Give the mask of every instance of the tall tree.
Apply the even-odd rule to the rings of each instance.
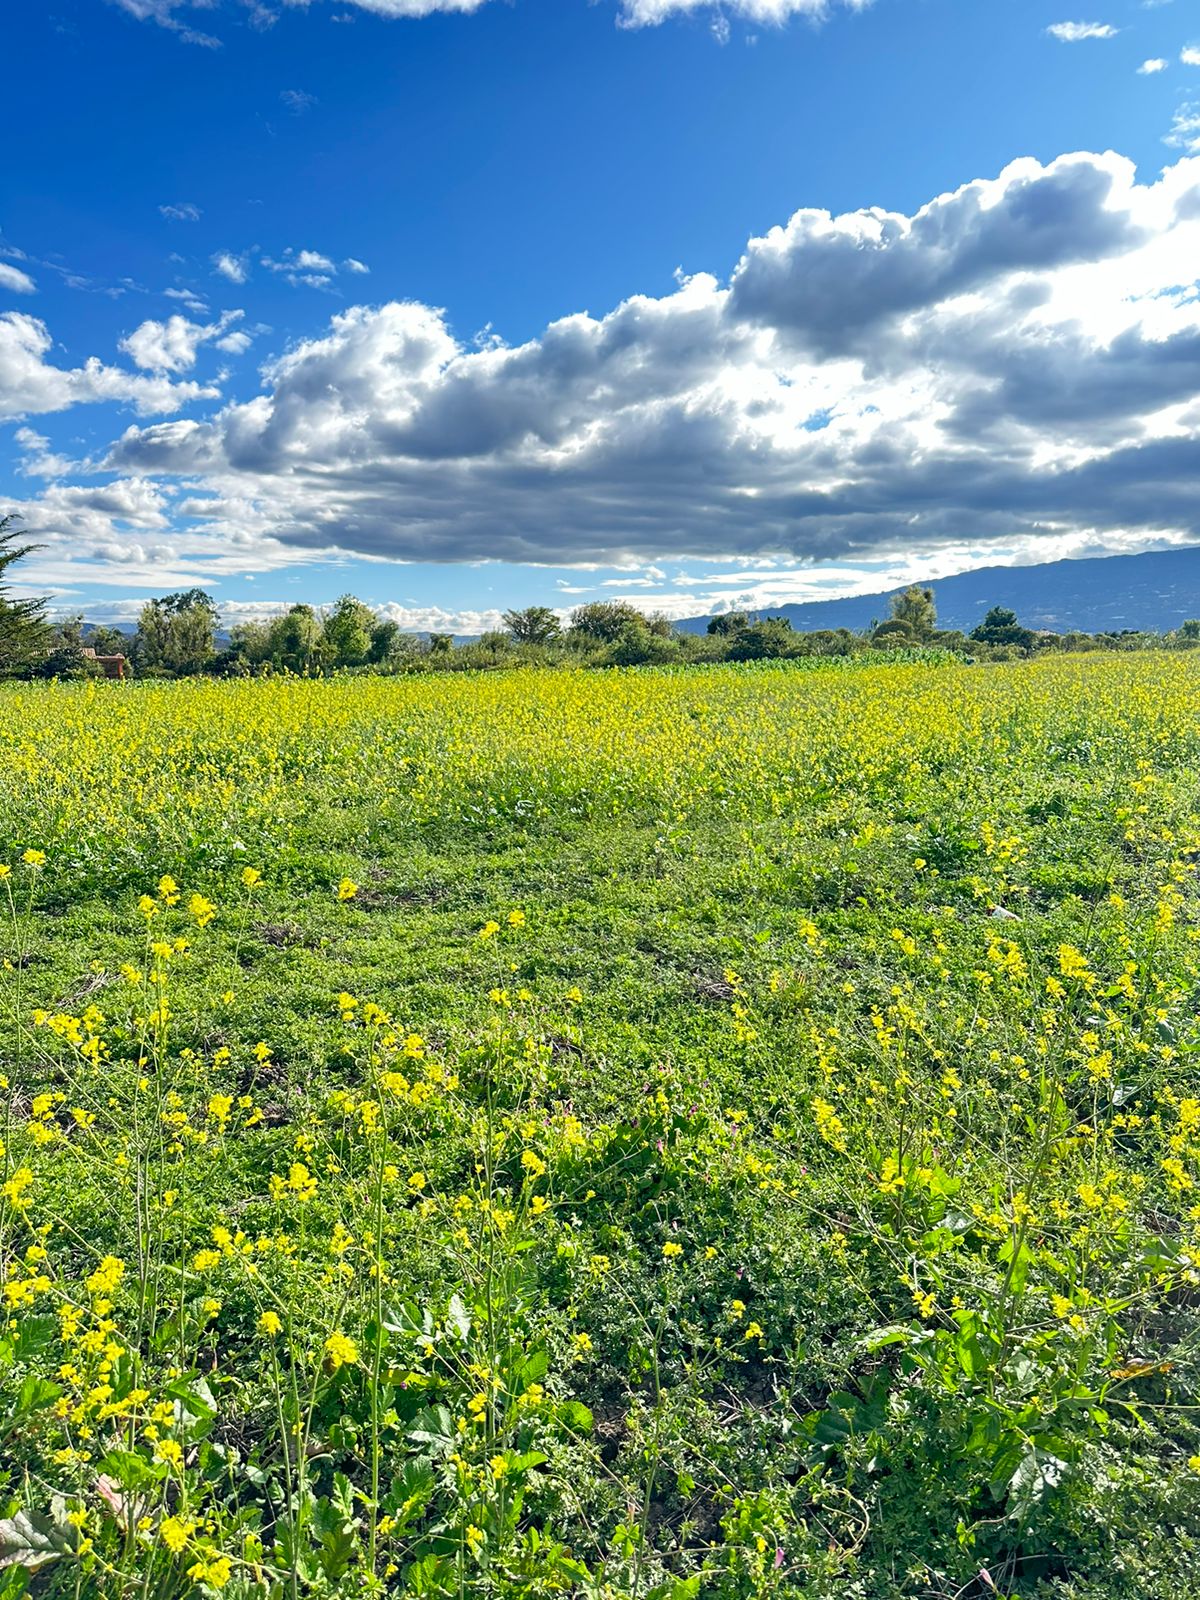
[[[215,638],[218,615],[216,604],[205,591],[195,588],[151,600],[141,609],[135,646],[135,659],[140,670],[169,672],[176,675],[188,675],[200,672],[215,657]]]
[[[39,547],[29,544],[19,544],[18,516],[6,515],[0,518],[0,675],[24,669],[45,652],[51,641],[51,629],[45,617],[46,598],[11,599],[7,569]]]
[[[576,608],[571,614],[571,632],[577,636],[596,639],[608,643],[615,643],[628,628],[646,627],[646,619],[641,611],[632,604],[622,601],[607,601],[586,604]]]
[[[252,619],[235,624],[230,630],[229,655],[231,662],[238,668],[261,665],[271,658],[271,623],[262,619]]]
[[[310,605],[298,604],[291,607],[287,613],[272,622],[270,630],[270,658],[278,665],[296,673],[310,672],[321,665],[323,648],[321,624]]]
[[[711,636],[726,637],[742,632],[750,626],[750,618],[744,610],[732,610],[711,617],[707,625],[707,634]]]
[[[892,597],[890,608],[892,620],[905,624],[915,640],[923,640],[937,629],[937,614],[933,589],[912,585]]]
[[[330,662],[337,666],[359,666],[367,660],[371,649],[373,632],[379,621],[376,615],[368,606],[353,595],[342,595],[324,621],[323,635],[325,652]]]
[[[103,625],[95,625],[88,633],[83,643],[95,650],[98,656],[109,655],[128,655],[130,647],[130,638],[119,629]]]
[[[405,642],[398,623],[391,619],[377,619],[370,630],[370,644],[368,659],[374,665],[385,664],[394,657],[402,654],[405,648]]]
[[[561,623],[556,613],[546,606],[532,606],[519,610],[510,610],[505,612],[502,619],[508,632],[517,643],[543,645],[553,642],[561,634]]]
[[[1011,645],[1028,650],[1034,643],[1036,637],[1033,631],[1020,625],[1016,613],[1011,609],[997,606],[990,609],[982,621],[969,635],[972,641],[993,645]]]

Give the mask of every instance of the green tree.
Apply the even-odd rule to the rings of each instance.
[[[96,651],[97,655],[128,655],[131,641],[127,635],[117,628],[100,625],[94,625],[83,642]]]
[[[70,643],[53,645],[48,653],[38,659],[32,666],[32,675],[39,678],[82,679],[99,675],[101,670],[93,659],[85,655],[82,645]]]
[[[229,657],[231,666],[238,670],[245,666],[258,666],[272,659],[272,624],[264,620],[248,620],[237,624],[230,630]]]
[[[51,629],[45,617],[46,600],[42,598],[12,599],[6,575],[10,567],[39,547],[34,545],[17,543],[19,518],[13,514],[0,517],[0,675],[22,670],[44,653],[51,642]]]
[[[969,636],[972,641],[994,646],[1011,645],[1024,649],[1030,649],[1035,641],[1035,633],[1019,624],[1016,613],[1011,608],[993,607],[987,613],[982,623],[973,630]]]
[[[918,640],[910,625],[902,619],[892,618],[874,626],[870,634],[870,642],[875,645],[892,648],[915,644]]]
[[[531,606],[520,610],[510,610],[503,613],[503,623],[514,641],[521,644],[544,645],[551,643],[559,637],[562,631],[559,618],[553,610],[544,606]]]
[[[678,658],[679,650],[674,640],[656,629],[643,618],[636,623],[629,624],[612,647],[610,659],[615,666],[635,666],[670,662]]]
[[[382,665],[403,653],[411,642],[402,633],[399,625],[395,620],[377,618],[370,632],[370,642],[368,654],[369,662],[376,665]]]
[[[342,595],[324,621],[323,642],[327,658],[335,666],[358,666],[366,662],[370,653],[373,633],[379,619],[369,607],[353,595]]]
[[[84,653],[83,618],[77,614],[62,619],[53,627],[49,640],[49,651],[32,664],[33,676],[47,678],[78,679],[98,674],[100,670],[93,659]]]
[[[813,655],[824,655],[845,656],[853,653],[855,637],[850,630],[843,628],[835,630],[823,629],[801,635],[806,650]]]
[[[892,620],[905,623],[916,642],[924,641],[937,627],[937,612],[932,588],[923,588],[917,585],[912,585],[892,597],[890,604],[890,612]]]
[[[53,625],[52,642],[55,647],[82,649],[84,644],[82,614],[76,614],[61,618]]]
[[[323,663],[323,633],[322,626],[312,607],[306,604],[297,604],[272,622],[270,630],[270,659],[277,665],[295,673],[311,672]]]
[[[729,637],[743,631],[751,625],[749,616],[745,611],[735,610],[712,616],[709,620],[706,631],[709,636]]]
[[[775,617],[761,620],[751,624],[734,635],[728,653],[728,659],[738,661],[781,658],[795,653],[799,639],[787,618]]]
[[[453,635],[448,633],[431,632],[429,636],[429,650],[432,655],[447,655],[451,653],[453,648]]]
[[[198,673],[214,659],[218,612],[214,601],[205,591],[195,588],[148,601],[140,613],[134,652],[136,664],[141,671],[166,672],[180,676]]]
[[[577,635],[611,644],[617,642],[628,627],[646,627],[646,619],[637,607],[625,601],[608,601],[588,604],[576,608],[571,615],[570,631]]]

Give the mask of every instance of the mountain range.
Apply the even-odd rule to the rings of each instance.
[[[1025,626],[1059,632],[1170,631],[1189,618],[1200,617],[1200,546],[1133,555],[1069,559],[1032,566],[983,568],[932,581],[941,628],[971,631],[993,605],[1011,608]],[[887,617],[893,591],[772,607],[751,612],[752,618],[783,617],[800,631],[845,628],[858,632]],[[685,619],[675,625],[685,632],[704,632],[710,619],[706,616]]]

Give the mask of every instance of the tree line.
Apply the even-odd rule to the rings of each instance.
[[[217,602],[199,587],[147,600],[133,634],[102,626],[85,627],[79,616],[51,624],[45,598],[13,598],[7,572],[36,547],[21,543],[15,518],[0,518],[0,675],[80,679],[100,671],[96,656],[123,656],[135,676],[264,675],[281,672],[312,676],[337,671],[388,673],[506,668],[524,665],[630,666],[786,659],[902,650],[951,652],[975,660],[1015,659],[1043,652],[1104,649],[1189,648],[1200,646],[1200,620],[1188,621],[1172,632],[1056,633],[1029,629],[1008,609],[994,606],[970,633],[939,628],[933,588],[913,585],[891,598],[888,617],[859,632],[843,628],[799,632],[783,617],[758,617],[736,610],[711,617],[705,635],[679,631],[663,614],[647,614],[625,601],[604,601],[577,606],[565,623],[553,609],[537,605],[503,613],[503,627],[457,645],[449,633],[410,634],[353,595],[345,595],[324,612],[302,603],[273,618],[238,623],[222,638]]]

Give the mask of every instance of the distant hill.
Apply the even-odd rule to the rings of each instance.
[[[970,632],[993,605],[1013,609],[1023,625],[1060,632],[1072,631],[1103,632],[1128,629],[1165,632],[1200,614],[1200,546],[1134,555],[1064,560],[1035,566],[984,568],[933,581],[940,627]],[[893,590],[869,595],[772,607],[753,612],[752,617],[786,617],[798,631],[844,628],[859,631],[888,615]],[[708,616],[682,620],[675,625],[685,632],[705,632]]]

